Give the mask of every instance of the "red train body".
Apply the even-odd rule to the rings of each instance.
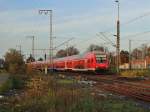
[[[46,66],[49,69],[53,68],[55,70],[72,71],[91,71],[104,70],[108,70],[109,66],[109,62],[107,54],[103,52],[88,52],[90,53],[86,53],[81,55],[77,55],[61,58],[57,58],[53,60],[53,65],[50,65],[49,61],[40,61],[29,63],[33,69],[37,69],[41,70],[45,69]]]

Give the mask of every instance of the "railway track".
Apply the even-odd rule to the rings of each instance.
[[[148,81],[134,82],[126,80],[121,80],[116,77],[117,76],[113,77],[110,77],[106,76],[105,78],[104,76],[99,78],[98,78],[94,81],[98,81],[97,82],[96,86],[99,88],[101,88],[107,91],[111,91],[111,92],[119,94],[130,97],[144,101],[150,102],[150,84],[146,83],[150,81],[150,80]],[[94,80],[93,77],[92,79]]]
[[[102,89],[106,91],[112,92],[113,93],[122,95],[136,99],[148,102],[150,102],[150,80],[134,81],[122,80],[118,77],[120,76],[112,75],[91,75],[75,73],[69,73],[65,74],[65,75],[81,77],[82,79],[95,81],[97,82],[94,86],[98,89]]]
[[[118,82],[119,81],[116,82],[116,81],[111,84],[109,82],[109,84],[105,82],[101,83],[99,81],[97,87],[103,88],[105,90],[110,91],[114,93],[116,93],[130,97],[135,98],[141,100],[150,102],[150,87],[146,86],[147,85],[143,86],[144,85],[140,86],[138,84],[138,86],[131,83],[123,83],[125,82],[121,83],[120,81]]]

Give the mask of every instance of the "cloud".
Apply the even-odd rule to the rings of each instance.
[[[75,13],[75,14],[71,12],[65,13],[65,11],[60,11],[62,10],[58,9],[54,13],[53,19],[54,31],[54,36],[58,36],[55,44],[57,45],[63,41],[59,39],[59,36],[71,38],[69,37],[75,37],[76,39],[70,44],[76,44],[78,48],[86,49],[87,46],[92,43],[96,43],[98,44],[102,42],[101,40],[97,40],[96,37],[96,33],[101,32],[99,31],[104,31],[109,28],[111,29],[107,31],[110,32],[114,34],[116,31],[116,19],[117,11],[114,9],[113,11],[110,6],[110,9],[106,9],[106,8],[98,10],[99,9],[94,9],[93,8],[91,12],[81,12]],[[24,47],[24,49],[31,49],[31,40],[29,40],[25,39],[25,36],[30,35],[35,35],[37,38],[36,42],[36,46],[40,48],[45,48],[48,46],[49,32],[49,17],[47,16],[41,16],[38,14],[38,10],[39,9],[34,9],[14,10],[0,11],[0,48],[1,48],[6,51],[8,48],[17,46],[15,45],[19,43],[21,43]],[[124,35],[133,34],[137,32],[142,32],[142,30],[147,30],[149,27],[149,17],[147,17],[134,23],[132,23],[126,26],[121,26],[121,36],[123,37]],[[130,4],[128,3],[124,0],[125,1],[122,1],[120,13],[121,13],[121,23],[123,23],[149,11],[149,9],[147,8],[142,8],[142,7],[138,10],[131,9],[126,6],[127,4],[131,5],[132,4],[134,4],[134,2]],[[109,38],[114,40],[114,37],[110,36],[111,37]],[[123,45],[123,49],[124,48],[128,45],[126,44],[127,45]],[[81,41],[84,42],[80,46]],[[90,38],[90,41],[86,42],[85,41],[89,40]],[[10,43],[7,46],[6,43]],[[138,9],[137,7],[134,9]]]
[[[1,23],[0,30],[0,37],[4,37],[6,37],[2,39],[0,38],[0,47],[5,49],[5,51],[9,48],[14,47],[18,44],[23,44],[24,48],[29,49],[30,49],[30,43],[24,42],[26,41],[25,36],[34,34],[34,35],[38,37],[38,42],[37,42],[39,46],[37,47],[47,47],[48,44],[47,41],[49,33],[49,28],[48,17],[46,17],[38,15],[38,11],[37,9],[34,9],[30,10],[23,10],[5,11],[1,12],[0,19],[0,25]],[[106,22],[109,23],[111,20],[105,18],[108,18],[108,16],[103,16],[87,14],[82,15],[72,16],[68,16],[64,18],[63,17],[61,18],[65,21],[59,21],[61,20],[54,17],[54,35],[58,35],[67,36],[65,35],[73,36],[81,38],[80,40],[82,40],[82,38],[89,38],[90,36],[92,37],[97,31],[102,30]],[[7,46],[3,43],[9,43],[9,41],[12,41],[12,43],[11,43]],[[43,44],[46,43],[47,43],[47,45]],[[59,41],[59,36],[58,39]]]

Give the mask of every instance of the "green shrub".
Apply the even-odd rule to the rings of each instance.
[[[8,79],[5,83],[0,86],[0,94],[2,94],[9,91],[11,88],[12,90],[12,83],[10,79]]]
[[[2,94],[9,91],[10,90],[16,89],[20,89],[24,87],[25,83],[25,80],[23,76],[15,75],[11,75],[13,76],[10,76],[6,82],[0,86],[0,93]]]

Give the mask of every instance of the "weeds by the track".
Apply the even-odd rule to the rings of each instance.
[[[77,83],[77,81],[61,78],[57,76],[53,76],[47,75],[48,76],[38,75],[33,75],[29,81],[28,81],[23,93],[14,97],[5,98],[0,100],[0,112],[52,112],[136,112],[146,112],[150,111],[140,107],[136,106],[136,104],[131,101],[126,101],[122,100],[122,101],[111,97],[107,97],[107,98],[99,96],[95,94],[91,94],[91,90],[88,87],[86,88]]]

